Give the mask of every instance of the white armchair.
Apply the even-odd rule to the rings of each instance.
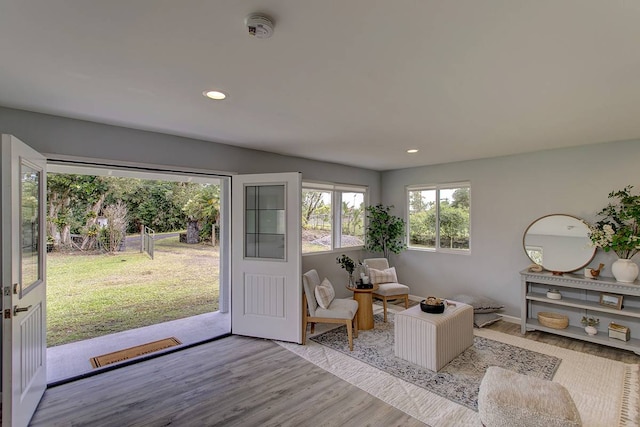
[[[363,261],[368,273],[371,283],[380,287],[372,293],[372,297],[383,300],[384,322],[387,322],[387,302],[390,300],[404,299],[405,304],[405,308],[408,308],[408,301],[409,287],[403,284],[397,283],[397,277],[394,268],[390,270],[387,258],[371,258]]]
[[[315,323],[331,323],[346,324],[350,350],[353,351],[353,336],[358,337],[358,326],[356,314],[358,309],[358,302],[352,299],[333,299],[327,307],[323,308],[317,302],[315,288],[322,283],[316,270],[313,269],[303,274],[303,294],[302,301],[303,307],[302,344],[306,345],[306,335],[307,325],[311,323],[311,332],[313,335],[315,328]]]

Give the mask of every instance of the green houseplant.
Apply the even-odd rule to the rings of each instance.
[[[629,185],[620,190],[609,193],[608,198],[613,200],[597,214],[601,219],[590,227],[589,237],[593,246],[601,248],[606,252],[613,251],[620,259],[612,264],[612,272],[619,282],[634,282],[638,274],[638,266],[630,260],[640,251],[640,195],[633,195],[631,191],[633,186]]]
[[[405,221],[398,217],[391,215],[390,211],[393,206],[385,206],[381,204],[366,207],[367,222],[365,250],[372,252],[381,252],[385,258],[389,259],[389,254],[392,252],[396,254],[407,248],[405,241]]]
[[[336,262],[341,265],[342,268],[346,270],[349,276],[349,287],[355,286],[353,277],[353,273],[355,269],[355,262],[349,257],[344,254],[340,255],[342,256],[336,258]]]

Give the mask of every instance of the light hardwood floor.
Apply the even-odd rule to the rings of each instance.
[[[270,341],[237,336],[233,336],[85,379],[48,389],[32,421],[31,426],[224,426],[273,426],[280,425],[303,426],[375,425],[394,426],[420,426],[424,424],[350,384],[332,375]]]
[[[252,426],[289,425],[293,426],[320,425],[335,426],[339,425],[362,426],[370,425],[399,426],[424,425],[413,418],[286,350],[271,341],[233,336],[85,379],[48,389],[32,421],[32,427],[47,426]],[[539,332],[527,333],[526,338],[630,363],[640,363],[640,357],[633,353]],[[520,337],[519,325],[500,321],[490,327]]]

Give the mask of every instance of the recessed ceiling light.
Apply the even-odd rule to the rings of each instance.
[[[210,91],[205,91],[204,90],[203,95],[209,98],[216,100],[222,100],[226,98],[228,96],[224,93],[219,91],[213,90]]]
[[[416,153],[420,150],[416,149],[409,149],[408,148],[407,153],[412,153],[410,154]]]

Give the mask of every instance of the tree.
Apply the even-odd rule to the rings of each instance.
[[[454,241],[458,238],[467,237],[467,242],[466,246],[468,247],[468,231],[469,217],[468,210],[453,207],[453,204],[441,203],[440,208],[440,247],[443,247],[447,239],[449,248],[454,248]]]
[[[215,227],[219,221],[220,203],[219,186],[206,184],[202,186],[199,192],[193,195],[185,204],[182,209],[187,217],[187,243],[197,243],[201,237],[207,238],[211,235],[212,244],[215,245]]]
[[[67,246],[71,245],[71,233],[83,233],[83,240],[81,246],[84,249],[92,246],[95,242],[95,237],[97,232],[96,219],[104,200],[105,195],[109,188],[109,182],[106,177],[69,174],[55,174],[49,173],[48,178],[47,192],[48,196],[47,234],[53,238],[60,232],[60,244]]]
[[[453,200],[451,204],[452,208],[456,208],[469,209],[470,205],[469,188],[465,187],[466,188],[459,188],[455,190],[452,196]]]
[[[428,203],[424,201],[421,191],[410,191],[410,198],[409,202],[410,206],[410,212],[414,213],[416,212],[420,212],[424,211],[428,209]]]
[[[303,190],[302,199],[302,225],[305,229],[309,227],[309,223],[311,219],[318,209],[324,206],[324,203],[322,199],[323,193],[319,191],[315,190]]]
[[[69,207],[71,199],[70,195],[71,191],[70,185],[72,175],[64,174],[55,174],[49,173],[47,177],[47,200],[48,204],[47,223],[47,236],[54,240],[54,246],[58,246],[61,244],[66,245],[70,244],[70,228]],[[58,240],[58,234],[61,234]]]
[[[342,201],[342,235],[349,235],[354,236],[358,235],[357,230],[362,228],[363,218],[363,206],[361,203],[359,207],[351,206],[346,202]]]
[[[101,228],[98,234],[101,245],[108,252],[112,254],[116,253],[119,249],[122,242],[125,237],[127,222],[127,207],[120,200],[114,204],[105,206],[102,212],[107,222],[105,226]]]
[[[93,249],[101,231],[96,219],[102,212],[103,206],[114,205],[119,202],[126,206],[128,219],[126,232],[138,233],[142,224],[148,226],[159,232],[182,230],[187,223],[187,214],[183,209],[189,200],[204,197],[201,215],[199,231],[204,238],[215,235],[215,227],[219,214],[219,186],[195,183],[149,180],[144,180],[133,178],[63,174],[48,174],[48,196],[47,235],[54,238],[59,234],[61,244],[71,246],[71,234],[81,234],[83,238],[81,245],[81,249]],[[215,194],[206,196],[207,191],[214,191]],[[208,203],[209,213],[205,212]]]
[[[372,252],[382,252],[384,257],[388,259],[390,251],[397,254],[408,247],[404,243],[405,232],[405,223],[403,219],[390,214],[390,210],[394,206],[384,206],[381,204],[366,207],[368,223],[366,233],[366,242],[365,249]]]
[[[409,218],[410,224],[410,243],[413,244],[420,245],[432,248],[435,248],[436,234],[436,212],[435,205],[433,205],[428,210],[410,214]]]

